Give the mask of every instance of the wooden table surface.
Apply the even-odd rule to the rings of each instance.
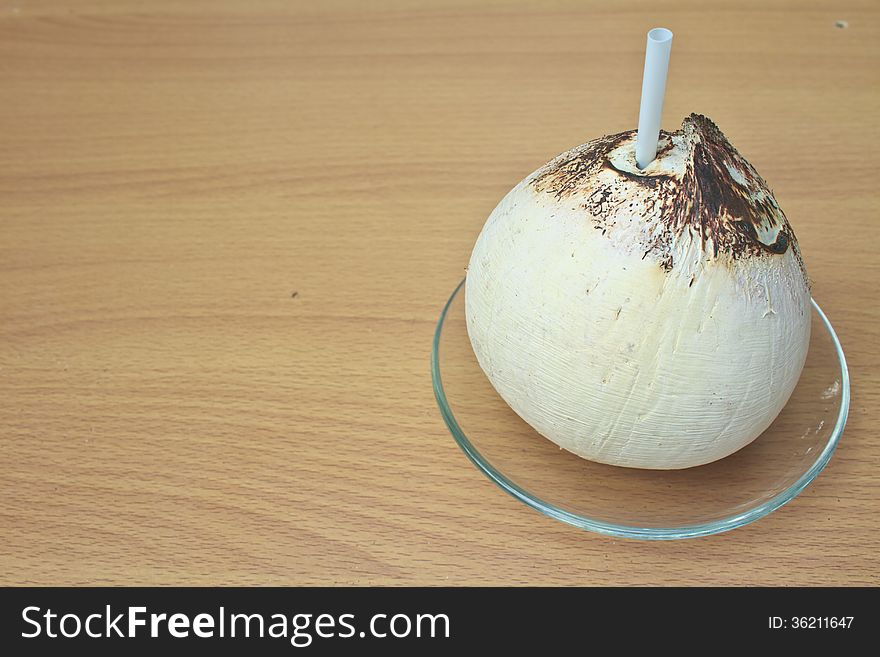
[[[0,268],[0,583],[28,584],[879,584],[880,335],[877,167],[865,161],[879,142],[880,7],[869,0],[707,3],[688,0],[637,2],[249,2],[4,2],[0,3]],[[429,369],[430,342],[439,310],[461,276],[486,214],[512,185],[550,157],[591,137],[636,127],[645,30],[657,24],[676,32],[663,126],[674,129],[691,110],[710,115],[772,185],[799,238],[817,298],[835,324],[849,359],[854,389],[849,425],[831,464],[801,496],[776,513],[734,532],[696,540],[656,543],[616,540],[580,531],[540,515],[503,493],[469,464],[444,427],[433,398]]]

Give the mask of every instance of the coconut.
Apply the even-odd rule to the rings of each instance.
[[[465,292],[467,328],[477,360],[498,393],[520,417],[546,438],[583,458],[614,465],[656,469],[683,468],[713,462],[747,445],[767,428],[785,405],[799,378],[808,349],[811,320],[809,284],[795,235],[767,184],[707,117],[691,114],[676,133],[660,132],[657,157],[642,170],[635,163],[635,130],[602,137],[560,155],[524,179],[505,196],[487,219],[469,261]]]

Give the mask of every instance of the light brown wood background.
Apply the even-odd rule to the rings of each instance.
[[[0,578],[4,584],[879,584],[880,338],[877,168],[880,7],[869,0],[709,3],[688,0],[637,2],[176,2],[4,2],[0,4]],[[547,519],[502,493],[470,465],[448,434],[434,403],[429,374],[430,343],[437,314],[462,273],[483,219],[506,190],[552,155],[595,136],[635,127],[645,31],[658,24],[676,31],[664,126],[673,130],[691,110],[710,115],[772,185],[797,232],[819,300],[837,327],[853,377],[853,406],[844,439],[827,470],[794,502],[752,526],[705,539],[657,544],[607,539]]]

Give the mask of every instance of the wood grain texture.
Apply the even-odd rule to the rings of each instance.
[[[880,328],[877,169],[863,160],[879,140],[880,7],[868,0],[708,3],[686,0],[639,2],[212,2],[4,2],[0,3],[0,281],[0,583],[19,584],[879,584],[880,510],[877,470],[880,451]],[[535,513],[498,490],[469,464],[440,421],[429,380],[429,350],[437,314],[461,276],[476,235],[494,204],[518,180],[555,154],[592,137],[635,127],[645,30],[660,23],[676,31],[664,125],[672,129],[692,110],[710,115],[770,183],[796,230],[818,298],[839,331],[853,378],[853,405],[843,442],[826,471],[794,502],[756,524],[716,537],[661,544],[614,540],[573,529]]]

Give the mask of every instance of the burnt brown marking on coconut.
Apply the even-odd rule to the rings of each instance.
[[[633,133],[632,131],[598,138],[560,155],[545,166],[541,174],[531,183],[537,191],[550,193],[558,199],[568,198],[584,190],[585,185],[606,163],[608,154]]]
[[[674,244],[688,231],[700,239],[704,254],[712,259],[724,256],[734,259],[780,255],[792,248],[802,270],[803,265],[793,231],[766,182],[730,143],[711,120],[702,115],[692,114],[683,121],[681,129],[675,133],[661,132],[661,147],[656,158],[661,159],[677,145],[685,149],[684,173],[642,173],[636,168],[625,170],[613,165],[608,155],[627,142],[635,143],[635,130],[602,137],[576,148],[556,158],[538,172],[530,183],[537,192],[552,194],[558,200],[581,199],[583,208],[588,211],[603,234],[632,217],[631,207],[637,203],[646,209],[646,221],[659,221],[662,226],[641,244],[646,257],[650,254],[666,272],[674,267]],[[773,243],[762,242],[761,235],[775,235]],[[604,170],[615,172],[614,176],[600,175]]]

